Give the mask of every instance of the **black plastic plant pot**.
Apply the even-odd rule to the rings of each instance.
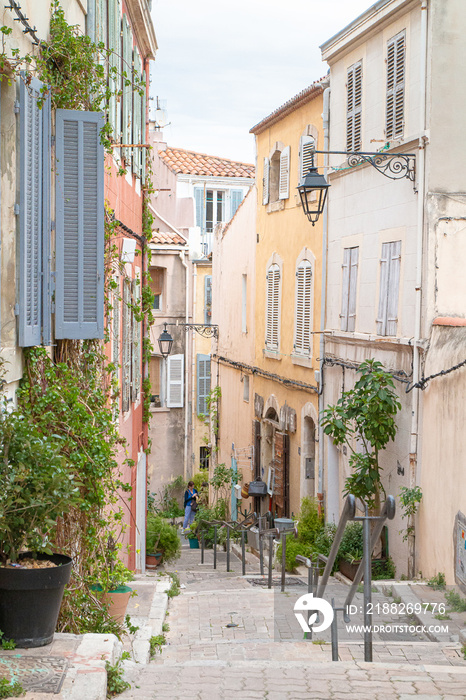
[[[0,568],[0,628],[6,640],[13,640],[17,647],[24,648],[40,647],[52,642],[65,586],[70,579],[72,567],[72,558],[59,554],[48,555],[38,554],[37,559],[48,559],[58,566],[40,569]],[[32,557],[32,553],[22,553],[19,558]]]

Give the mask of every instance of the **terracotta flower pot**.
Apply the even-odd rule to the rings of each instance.
[[[146,553],[146,569],[156,569],[159,564],[160,564],[163,554],[162,552],[158,552],[154,554],[153,553],[152,554]]]
[[[124,622],[127,607],[132,590],[129,586],[121,586],[113,590],[104,592],[100,586],[95,587],[93,587],[98,597],[100,597],[103,602],[108,605],[108,611],[110,616],[116,621],[120,623]]]

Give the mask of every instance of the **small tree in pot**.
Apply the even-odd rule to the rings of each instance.
[[[181,550],[181,544],[177,529],[168,522],[165,518],[150,513],[147,515],[146,536],[146,556],[162,553],[164,562],[167,562],[178,557]]]
[[[6,638],[13,638],[17,645],[38,646],[51,642],[59,610],[64,587],[71,573],[71,558],[52,553],[51,544],[57,521],[77,500],[79,493],[79,485],[67,469],[65,460],[60,454],[60,437],[53,435],[44,435],[18,411],[10,413],[3,411],[0,416],[0,626]],[[21,562],[27,557],[39,560],[47,559],[52,562],[52,568],[27,569]],[[57,592],[58,598],[53,600],[52,590]],[[27,605],[29,600],[32,607],[28,612]]]

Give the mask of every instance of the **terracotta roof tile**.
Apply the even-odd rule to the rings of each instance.
[[[174,232],[169,232],[153,231],[151,243],[160,244],[179,244],[186,245],[186,240],[178,234]]]
[[[187,174],[203,176],[222,177],[240,177],[253,179],[255,175],[255,170],[254,165],[194,152],[183,149],[167,147],[166,150],[158,152],[160,156],[169,167],[177,174]]]
[[[296,95],[274,111],[250,129],[249,133],[258,134],[265,129],[271,126],[291,112],[299,106],[309,101],[322,93],[329,76],[325,76],[311,84],[311,85]]]

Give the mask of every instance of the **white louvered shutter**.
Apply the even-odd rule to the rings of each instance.
[[[380,271],[379,304],[377,323],[377,331],[378,335],[386,335],[387,317],[388,290],[389,272],[389,265],[390,243],[383,243],[382,248]]]
[[[212,322],[212,275],[206,275],[204,279],[204,323],[210,325]]]
[[[302,180],[304,176],[308,171],[313,164],[313,152],[315,148],[315,139],[311,136],[301,136],[300,141],[300,152],[299,156],[300,170],[300,180]]]
[[[263,196],[262,201],[263,205],[268,204],[269,200],[269,183],[270,167],[270,163],[268,158],[264,158],[263,165]]]
[[[362,63],[358,62],[349,68],[347,74],[347,151],[360,151],[362,141],[361,130],[362,96]]]
[[[183,378],[184,356],[182,353],[177,355],[170,355],[167,359],[167,408],[174,408],[183,407]]]
[[[285,147],[280,155],[279,189],[279,199],[285,199],[289,198],[289,182],[290,156],[290,146]]]
[[[141,374],[141,323],[139,319],[141,312],[141,299],[140,284],[139,280],[133,280],[132,285],[132,301],[136,314],[133,310],[132,335],[132,366],[131,399],[134,402],[138,400],[140,394]]]
[[[20,160],[19,259],[18,273],[19,343],[21,347],[37,345],[41,344],[43,323],[43,340],[46,345],[50,343],[50,186],[51,161],[50,140],[50,97],[46,97],[41,110],[38,106],[38,100],[43,98],[42,90],[45,84],[32,77],[26,86],[25,73],[21,73],[20,86]]]
[[[266,348],[276,350],[279,348],[279,321],[280,299],[280,269],[278,265],[274,264],[268,268],[267,279],[266,314]]]
[[[56,109],[56,263],[55,338],[84,339],[103,338],[104,296],[104,151],[100,136],[104,123],[103,117],[100,113]]]
[[[386,139],[392,139],[402,137],[404,129],[404,103],[405,81],[405,51],[406,47],[405,34],[403,31],[389,41],[387,47],[387,83],[386,106]]]
[[[356,307],[357,293],[358,260],[359,248],[357,247],[349,248],[350,254],[350,262],[349,260],[350,268],[349,284],[348,303],[348,312],[347,331],[354,332],[355,330]]]
[[[340,317],[341,319],[341,331],[348,331],[348,319],[349,297],[350,267],[350,258],[351,256],[349,248],[345,248],[343,256],[342,273],[342,304]]]
[[[243,190],[231,190],[230,210],[231,218],[234,216],[237,210],[243,199]]]
[[[296,276],[296,299],[295,330],[295,339],[294,350],[297,354],[309,356],[311,348],[311,325],[312,303],[312,268],[310,262],[306,260],[300,263],[297,269]]]
[[[197,357],[197,413],[200,415],[204,415],[208,414],[207,399],[211,389],[211,359],[210,355],[198,354]]]
[[[395,336],[397,331],[398,311],[399,285],[400,279],[401,253],[401,241],[395,241],[390,244],[389,261],[389,279],[388,290],[387,313],[387,322],[386,335],[391,336]]]

